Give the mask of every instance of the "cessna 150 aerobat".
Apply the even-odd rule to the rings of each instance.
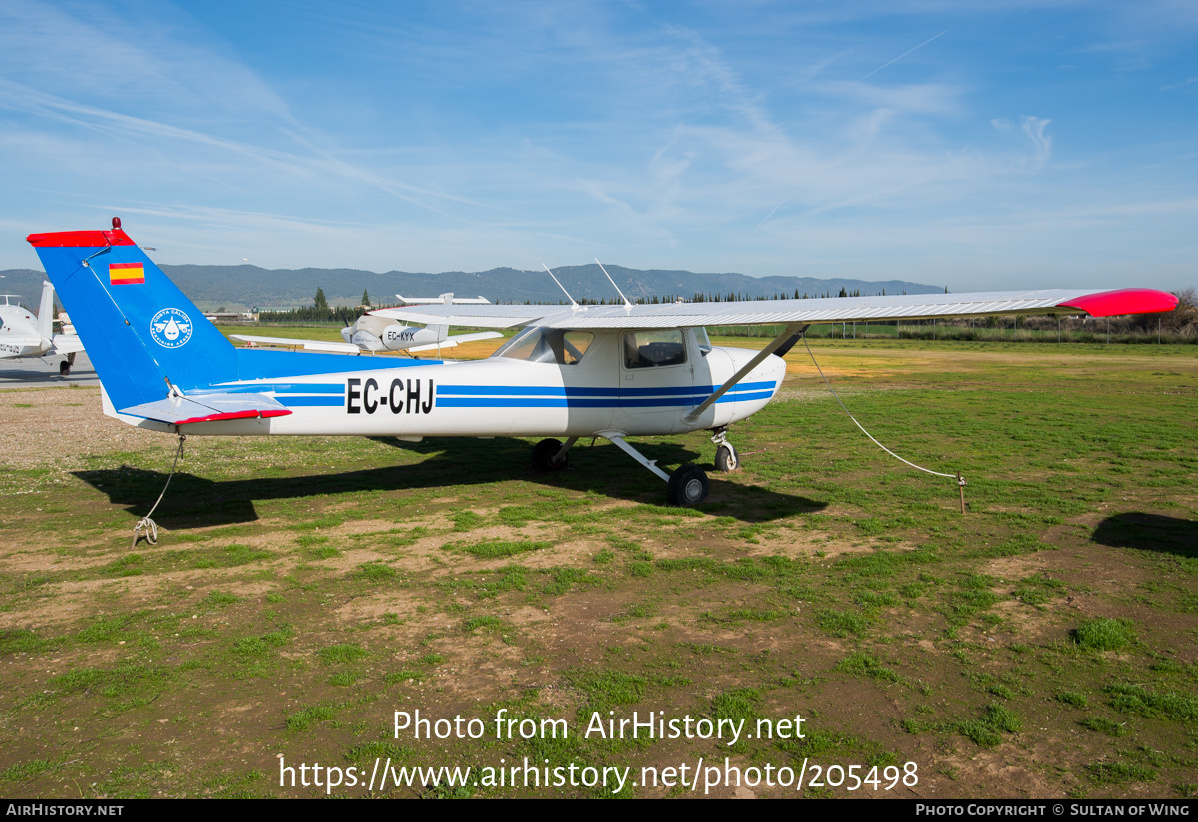
[[[136,427],[195,435],[370,435],[417,441],[427,436],[544,437],[532,450],[533,465],[544,472],[565,469],[571,447],[582,437],[605,437],[665,482],[670,503],[690,507],[706,499],[709,480],[702,469],[691,464],[668,474],[626,442],[629,437],[708,431],[717,445],[716,469],[735,470],[739,458],[726,437],[729,427],[759,411],[776,395],[786,372],[782,356],[812,323],[1058,313],[1101,316],[1172,311],[1178,302],[1172,294],[1145,289],[1098,292],[1083,289],[687,304],[600,306],[456,304],[413,305],[385,310],[388,318],[432,325],[522,329],[488,359],[476,361],[394,359],[234,348],[113,220],[113,230],[36,234],[28,236],[87,348],[101,382],[104,412]],[[786,329],[759,351],[712,346],[704,326],[783,324]]]
[[[42,358],[48,356],[62,356],[66,358],[59,365],[60,376],[67,376],[78,352],[83,351],[83,344],[79,337],[72,333],[53,334],[54,289],[50,281],[45,281],[43,287],[38,315],[34,317],[29,311],[15,302],[17,295],[0,295],[0,347],[0,358]]]

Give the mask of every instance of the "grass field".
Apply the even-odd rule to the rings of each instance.
[[[744,774],[808,767],[804,788],[743,784],[713,788],[712,795],[963,797],[1194,797],[1198,786],[1198,352],[1194,346],[1122,346],[820,340],[812,348],[852,412],[881,441],[913,462],[967,477],[968,515],[960,515],[956,483],[906,469],[865,439],[828,395],[801,346],[789,355],[789,378],[775,403],[731,432],[745,467],[731,476],[712,473],[711,498],[699,511],[663,508],[664,485],[609,444],[578,445],[564,474],[533,474],[526,440],[192,439],[159,509],[160,543],[129,548],[133,526],[162,490],[175,449],[173,438],[132,430],[100,415],[96,389],[0,391],[4,438],[0,576],[0,792],[9,797],[319,796],[326,787],[279,787],[281,764],[363,769],[360,784],[334,787],[332,795],[364,796],[375,757],[399,767],[472,766],[466,787],[435,774],[375,796],[660,796],[692,793],[689,783],[642,786],[642,767],[739,767]],[[742,727],[753,738],[608,739],[582,735],[593,719],[631,719],[632,712]],[[542,768],[631,767],[625,784],[516,788],[478,769],[524,764]],[[480,739],[414,739],[410,728],[395,734],[395,711],[431,718],[480,718],[487,729]],[[637,442],[668,470],[687,461],[711,467],[715,446],[697,434]],[[498,712],[511,719],[566,719],[569,738],[544,733],[495,738]],[[757,719],[769,720],[775,738],[759,738]]]

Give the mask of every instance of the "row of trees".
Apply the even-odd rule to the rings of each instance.
[[[320,310],[329,310],[330,308],[325,294],[322,287],[318,287],[314,299],[314,308]],[[364,289],[360,305],[362,307],[369,308],[371,305],[368,289]]]

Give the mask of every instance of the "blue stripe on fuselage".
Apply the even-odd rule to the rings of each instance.
[[[623,408],[688,407],[696,404],[695,400],[711,393],[711,389],[699,391],[696,395],[667,397],[644,397],[612,396],[618,391],[602,389],[608,396],[604,397],[580,396],[574,393],[577,389],[569,389],[570,396],[560,396],[564,389],[523,389],[526,393],[520,396],[457,396],[441,387],[437,387],[437,406],[443,408]],[[744,401],[768,400],[772,397],[776,383],[768,382],[758,382],[735,387],[718,399],[717,403]],[[741,390],[748,387],[757,388],[763,387],[767,390]],[[532,396],[534,392],[551,396]],[[518,387],[509,387],[515,392],[522,389]],[[492,388],[476,386],[470,389]],[[601,389],[587,389],[598,393]],[[478,394],[491,393],[479,390]],[[454,386],[459,389],[466,387]]]
[[[672,396],[705,397],[713,392],[718,386],[707,385],[642,388],[629,388],[617,386],[607,388],[595,387],[452,385],[439,385],[437,389],[438,396],[506,396],[514,397],[535,396],[596,397],[668,397]],[[748,383],[740,383],[730,389],[728,393],[737,393],[759,390],[773,390],[776,384],[770,380]]]

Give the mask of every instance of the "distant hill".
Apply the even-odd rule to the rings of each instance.
[[[493,302],[562,302],[566,298],[545,272],[498,268],[483,272],[410,273],[395,271],[380,273],[350,269],[269,270],[250,265],[232,266],[164,265],[160,266],[202,310],[246,310],[251,307],[294,307],[311,305],[317,288],[323,289],[331,305],[357,305],[366,289],[375,304],[396,304],[395,294],[432,298],[448,291],[464,297],[484,296]],[[784,296],[836,296],[841,290],[862,295],[940,293],[944,288],[896,280],[880,282],[845,279],[825,279],[778,276],[757,278],[735,273],[695,273],[687,271],[638,270],[608,264],[607,270],[630,300],[658,298],[692,299],[696,294],[724,297],[735,294],[746,298]],[[554,273],[576,299],[604,300],[619,299],[596,264],[555,268]],[[36,307],[45,273],[27,269],[0,270],[0,293],[20,294],[27,306]]]

